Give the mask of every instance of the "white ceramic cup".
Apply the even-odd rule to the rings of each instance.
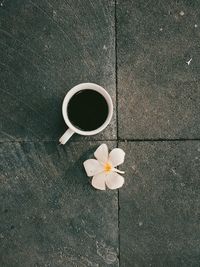
[[[78,85],[77,85],[71,89],[70,90],[66,95],[63,101],[62,110],[63,117],[65,121],[65,122],[69,128],[62,136],[59,140],[60,143],[64,145],[74,133],[80,134],[81,135],[88,136],[97,134],[105,129],[110,122],[113,114],[113,105],[112,100],[110,96],[104,88],[96,84],[92,83],[82,83]],[[83,131],[77,128],[73,125],[69,119],[67,112],[67,107],[69,102],[73,95],[80,91],[85,89],[90,89],[96,91],[102,95],[105,99],[107,101],[108,107],[108,114],[106,119],[104,123],[98,128],[94,130],[90,131]]]

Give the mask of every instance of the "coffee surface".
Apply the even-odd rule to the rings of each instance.
[[[87,89],[80,91],[73,96],[70,100],[68,104],[67,111],[70,122],[77,128],[84,131],[90,131],[94,130],[98,128],[104,123],[107,118],[108,114],[108,106],[107,102],[103,96],[99,93],[93,90]]]

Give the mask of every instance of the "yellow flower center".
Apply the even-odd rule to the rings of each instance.
[[[110,163],[106,163],[104,166],[104,171],[106,172],[110,172],[112,168],[112,165]]]

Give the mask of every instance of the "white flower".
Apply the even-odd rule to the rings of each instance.
[[[123,163],[124,161],[125,153],[122,149],[118,148],[113,149],[108,155],[108,148],[106,144],[101,144],[97,149],[94,154],[95,158],[97,159],[92,159],[86,160],[83,164],[85,169],[88,176],[93,176],[92,182],[91,182],[93,187],[100,190],[106,190],[106,186],[111,189],[116,189],[121,187],[124,183],[124,178],[120,175],[117,173],[125,173],[115,168],[115,167]]]

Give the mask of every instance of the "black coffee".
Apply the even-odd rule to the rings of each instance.
[[[93,90],[88,89],[84,89],[75,94],[70,100],[68,104],[67,111],[69,119],[74,126],[84,131],[90,131],[94,130],[98,128],[104,123],[107,118],[108,114],[108,106],[107,102],[103,96],[99,93]]]

